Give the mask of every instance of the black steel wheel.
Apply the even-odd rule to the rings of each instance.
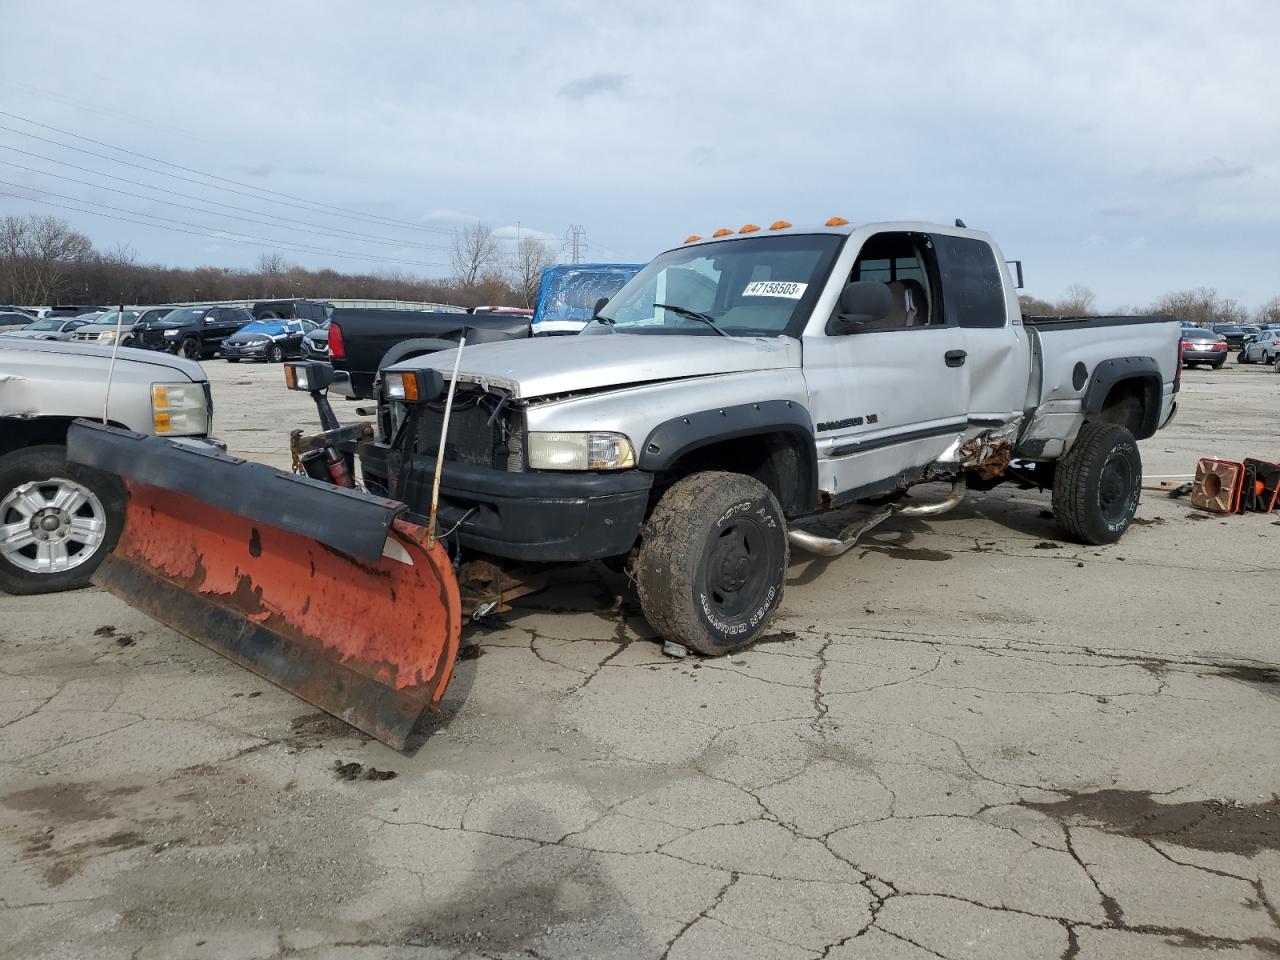
[[[664,638],[708,655],[723,655],[757,639],[781,602],[789,554],[784,513],[770,490],[751,476],[710,470],[678,481],[664,494],[645,526],[634,570],[643,611],[651,626]]]
[[[1073,447],[1059,463],[1055,476],[1052,500],[1055,518],[1069,536],[1080,542],[1097,545],[1116,542],[1129,527],[1136,512],[1141,492],[1142,464],[1136,442],[1127,428],[1111,423],[1086,423],[1081,429]]]
[[[193,360],[199,360],[201,356],[201,352],[199,344],[196,338],[192,337],[187,337],[182,340],[180,347],[180,354],[185,358]]]

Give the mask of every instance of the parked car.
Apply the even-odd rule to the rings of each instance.
[[[209,305],[176,307],[161,318],[135,324],[133,332],[133,344],[144,349],[165,350],[192,359],[209,358],[215,356],[225,339],[254,319],[246,308]]]
[[[278,363],[287,358],[295,358],[303,356],[302,342],[305,335],[316,330],[319,326],[310,320],[260,320],[251,322],[222,341],[221,354],[228,362],[236,363],[243,359]]]
[[[66,440],[68,426],[78,417],[101,419],[112,348],[94,344],[75,344],[13,338],[0,341],[0,590],[27,595],[85,586],[102,558],[111,551],[122,529],[126,497],[118,477],[68,460]],[[198,364],[168,356],[123,349],[117,353],[107,412],[109,422],[140,433],[178,437],[206,437],[210,431],[212,405],[207,380]]]
[[[121,345],[126,345],[130,342],[131,332],[134,325],[141,315],[141,310],[125,308],[122,315],[119,309],[110,310],[100,314],[81,326],[74,334],[73,341],[81,343],[96,343],[109,344],[114,343],[117,335],[117,323],[118,319],[121,339]]]
[[[0,336],[8,338],[33,339],[51,341],[66,341],[71,339],[74,332],[88,322],[77,318],[48,317],[30,322],[22,328],[5,330]]]
[[[312,360],[329,360],[328,331],[331,323],[327,320],[303,336],[302,347],[302,358]]]
[[[109,308],[99,305],[83,304],[85,305],[59,305],[46,308],[42,316],[61,316],[65,317],[82,316],[86,314],[102,312]]]
[[[1250,333],[1249,328],[1236,324],[1213,324],[1209,329],[1225,338],[1229,348],[1240,349],[1243,345],[1244,339]]]
[[[264,301],[254,303],[251,309],[254,319],[260,320],[283,319],[303,319],[321,323],[328,319],[334,308],[329,302],[295,299]]]
[[[1258,363],[1273,364],[1280,356],[1280,328],[1263,328],[1255,338],[1246,342],[1237,356],[1237,361],[1243,364]]]
[[[1188,367],[1203,363],[1211,364],[1215,369],[1222,367],[1226,360],[1229,350],[1226,338],[1209,328],[1187,325],[1181,327],[1182,361]]]
[[[15,330],[21,329],[31,323],[34,318],[28,313],[12,310],[0,310],[0,331]]]

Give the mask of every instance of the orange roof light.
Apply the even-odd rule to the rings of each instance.
[[[846,225],[850,222],[846,219],[838,216],[833,216],[826,221],[825,225],[829,227],[833,227]]]
[[[682,242],[685,244],[693,243],[702,239],[699,235],[690,235]]]
[[[776,230],[789,228],[793,225],[789,222],[784,220],[777,220],[771,224],[769,230]]]
[[[761,229],[758,225],[748,223],[739,229],[739,233],[741,234],[757,232]]]
[[[726,228],[720,228],[713,232],[712,237],[715,238],[731,235],[733,231]]]

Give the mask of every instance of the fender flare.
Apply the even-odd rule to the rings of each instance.
[[[794,500],[802,512],[811,509],[816,499],[818,471],[816,442],[811,414],[803,404],[788,400],[768,400],[706,410],[670,419],[659,424],[651,431],[638,452],[638,469],[656,473],[669,469],[682,457],[700,448],[719,442],[753,436],[784,434],[799,441],[800,490]]]
[[[1091,373],[1082,403],[1083,412],[1087,417],[1100,413],[1109,394],[1117,384],[1130,381],[1139,381],[1144,388],[1144,404],[1143,419],[1135,438],[1139,440],[1148,438],[1157,431],[1160,413],[1163,381],[1159,365],[1154,358],[1147,356],[1133,356],[1105,360],[1098,364]]]
[[[416,338],[398,343],[387,350],[379,362],[377,371],[405,359],[415,356],[457,348],[457,341],[435,338]]]

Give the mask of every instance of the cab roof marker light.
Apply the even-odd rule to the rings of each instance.
[[[833,216],[826,221],[825,225],[829,227],[843,226],[849,223],[847,219],[837,216]]]
[[[726,228],[720,228],[713,232],[712,237],[714,238],[718,238],[731,235],[733,231]]]
[[[742,234],[757,232],[761,229],[758,225],[749,223],[740,228],[739,233]]]
[[[773,230],[777,230],[790,228],[793,225],[789,222],[784,220],[775,220],[768,229]]]
[[[702,239],[700,235],[689,235],[683,242],[683,244],[687,244],[696,242]]]

